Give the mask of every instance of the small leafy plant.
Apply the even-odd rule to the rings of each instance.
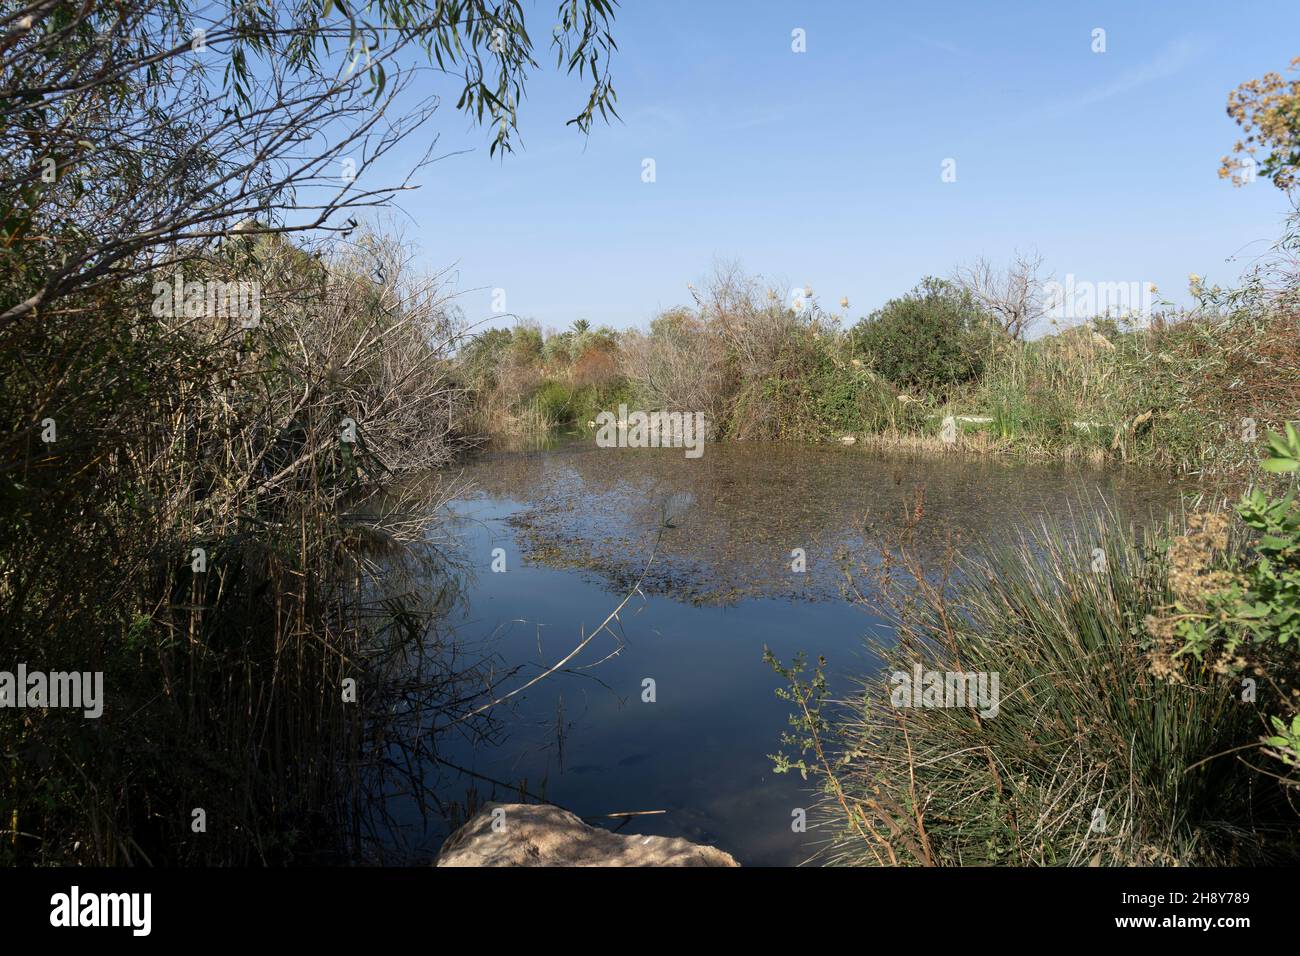
[[[1154,669],[1163,676],[1178,680],[1177,660],[1189,658],[1216,671],[1236,677],[1248,673],[1267,682],[1285,716],[1269,716],[1274,733],[1262,741],[1270,753],[1289,767],[1294,785],[1300,784],[1300,714],[1296,714],[1300,688],[1296,679],[1300,642],[1300,508],[1294,489],[1279,498],[1254,487],[1235,508],[1236,515],[1252,535],[1248,549],[1229,548],[1226,516],[1199,516],[1187,534],[1174,540],[1170,548],[1170,581],[1176,600],[1167,613],[1148,618],[1148,631],[1174,651],[1166,658],[1156,655]],[[1259,466],[1267,473],[1286,474],[1300,470],[1300,434],[1290,422],[1282,433],[1268,435],[1269,456]]]
[[[781,745],[797,748],[798,756],[792,759],[784,750],[769,755],[775,773],[798,771],[804,780],[817,771],[817,765],[809,766],[807,756],[811,753],[824,760],[823,740],[830,728],[821,712],[827,693],[827,683],[824,674],[824,658],[819,658],[816,668],[806,680],[803,676],[807,669],[807,658],[804,652],[798,652],[788,666],[783,664],[768,647],[764,647],[763,661],[783,678],[788,686],[774,689],[778,698],[796,706],[798,710],[790,715],[789,721],[794,733],[784,732],[780,739]]]

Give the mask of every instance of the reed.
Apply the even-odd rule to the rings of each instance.
[[[1152,641],[1143,628],[1146,617],[1172,602],[1162,543],[1177,526],[1140,532],[1105,511],[1075,527],[1044,525],[1011,547],[977,560],[949,554],[930,567],[922,567],[905,534],[888,554],[847,572],[848,592],[890,623],[894,640],[881,639],[874,647],[886,670],[843,703],[827,700],[823,683],[784,671],[792,681],[804,753],[825,754],[806,763],[821,785],[822,853],[827,862],[854,865],[1213,865],[1294,862],[1300,858],[1300,829],[1281,782],[1238,757],[1265,730],[1260,709],[1242,700],[1240,683],[1202,668],[1182,683],[1160,679],[1152,670]],[[893,675],[918,668],[924,672],[998,674],[1001,698],[993,716],[970,706],[900,706],[891,695]]]
[[[7,655],[34,668],[105,671],[106,706],[99,721],[68,712],[0,710],[5,743],[3,804],[11,832],[0,848],[4,862],[77,864],[272,863],[355,857],[363,851],[365,787],[385,765],[375,751],[395,692],[435,712],[459,696],[463,673],[437,623],[455,591],[454,569],[434,554],[425,529],[452,487],[445,481],[407,481],[449,462],[455,452],[464,395],[449,371],[450,320],[438,277],[412,276],[400,244],[365,236],[316,261],[282,240],[268,239],[186,266],[187,278],[254,278],[262,288],[262,321],[254,328],[211,317],[154,316],[149,285],[119,287],[101,299],[73,301],[9,330],[4,347],[27,355],[27,362],[5,367],[0,394],[19,423],[55,418],[60,438],[41,446],[26,426],[4,435],[6,538],[0,546],[0,624]],[[398,659],[423,663],[405,675],[392,664]],[[370,277],[375,260],[383,261],[383,282]],[[98,324],[88,329],[84,310],[94,306]]]

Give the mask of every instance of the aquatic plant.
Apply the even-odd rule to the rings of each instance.
[[[819,787],[824,859],[839,864],[1212,865],[1300,860],[1300,823],[1279,781],[1239,758],[1236,752],[1268,729],[1265,714],[1231,677],[1207,668],[1191,669],[1179,683],[1160,678],[1149,665],[1156,642],[1144,623],[1175,600],[1164,534],[1136,533],[1116,517],[1104,515],[1083,531],[1045,525],[1016,546],[977,560],[951,553],[932,567],[922,566],[906,532],[879,557],[845,569],[848,594],[891,622],[894,633],[877,635],[876,651],[887,664],[886,675],[864,679],[861,691],[844,702],[828,701],[817,669],[809,679],[796,668],[782,671],[797,703],[796,732],[784,742],[796,752],[777,754],[777,769],[799,768]],[[918,667],[925,672],[1000,675],[1001,698],[994,716],[983,716],[975,706],[897,706],[889,675]]]

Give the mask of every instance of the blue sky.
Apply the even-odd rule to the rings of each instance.
[[[1015,249],[1036,249],[1059,279],[1156,282],[1162,296],[1184,302],[1189,272],[1229,281],[1278,236],[1291,204],[1264,179],[1239,189],[1217,178],[1218,163],[1238,136],[1223,107],[1230,89],[1300,56],[1300,3],[1168,2],[696,2],[625,0],[616,20],[615,80],[623,122],[594,127],[589,139],[563,124],[585,98],[581,81],[548,72],[533,78],[522,112],[523,147],[501,161],[488,157],[488,136],[452,109],[453,89],[431,125],[377,173],[393,172],[438,134],[438,152],[461,151],[420,172],[418,190],[402,195],[399,223],[429,269],[451,267],[469,320],[510,324],[491,312],[492,289],[505,289],[507,312],[560,328],[579,318],[620,327],[647,323],[659,310],[689,301],[687,287],[724,257],[783,286],[810,283],[826,306],[847,295],[855,319],[930,274],[944,275],[978,255],[1005,261]],[[806,53],[791,52],[791,30],[806,30]],[[1106,30],[1106,53],[1092,53],[1092,30]],[[941,162],[955,159],[957,182],[942,182]],[[642,183],[642,160],[655,160],[656,182]],[[536,5],[538,24],[554,15],[551,1]]]

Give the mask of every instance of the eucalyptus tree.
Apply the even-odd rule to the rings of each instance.
[[[459,93],[455,106],[489,130],[491,155],[512,150],[529,77],[540,68],[533,32],[544,35],[559,69],[581,78],[588,90],[569,122],[585,135],[596,118],[617,116],[611,73],[613,0],[563,0],[542,34],[519,0],[376,0],[362,5],[340,0],[233,0],[196,5],[179,0],[110,0],[7,2],[0,11],[0,243],[10,254],[0,318],[6,324],[73,291],[139,274],[153,266],[161,250],[194,250],[243,226],[251,231],[312,232],[354,229],[356,209],[387,203],[413,183],[410,175],[396,182],[369,183],[365,174],[374,162],[425,125],[440,105],[440,97],[416,89],[423,73],[444,77]],[[432,145],[415,167],[429,162]]]

